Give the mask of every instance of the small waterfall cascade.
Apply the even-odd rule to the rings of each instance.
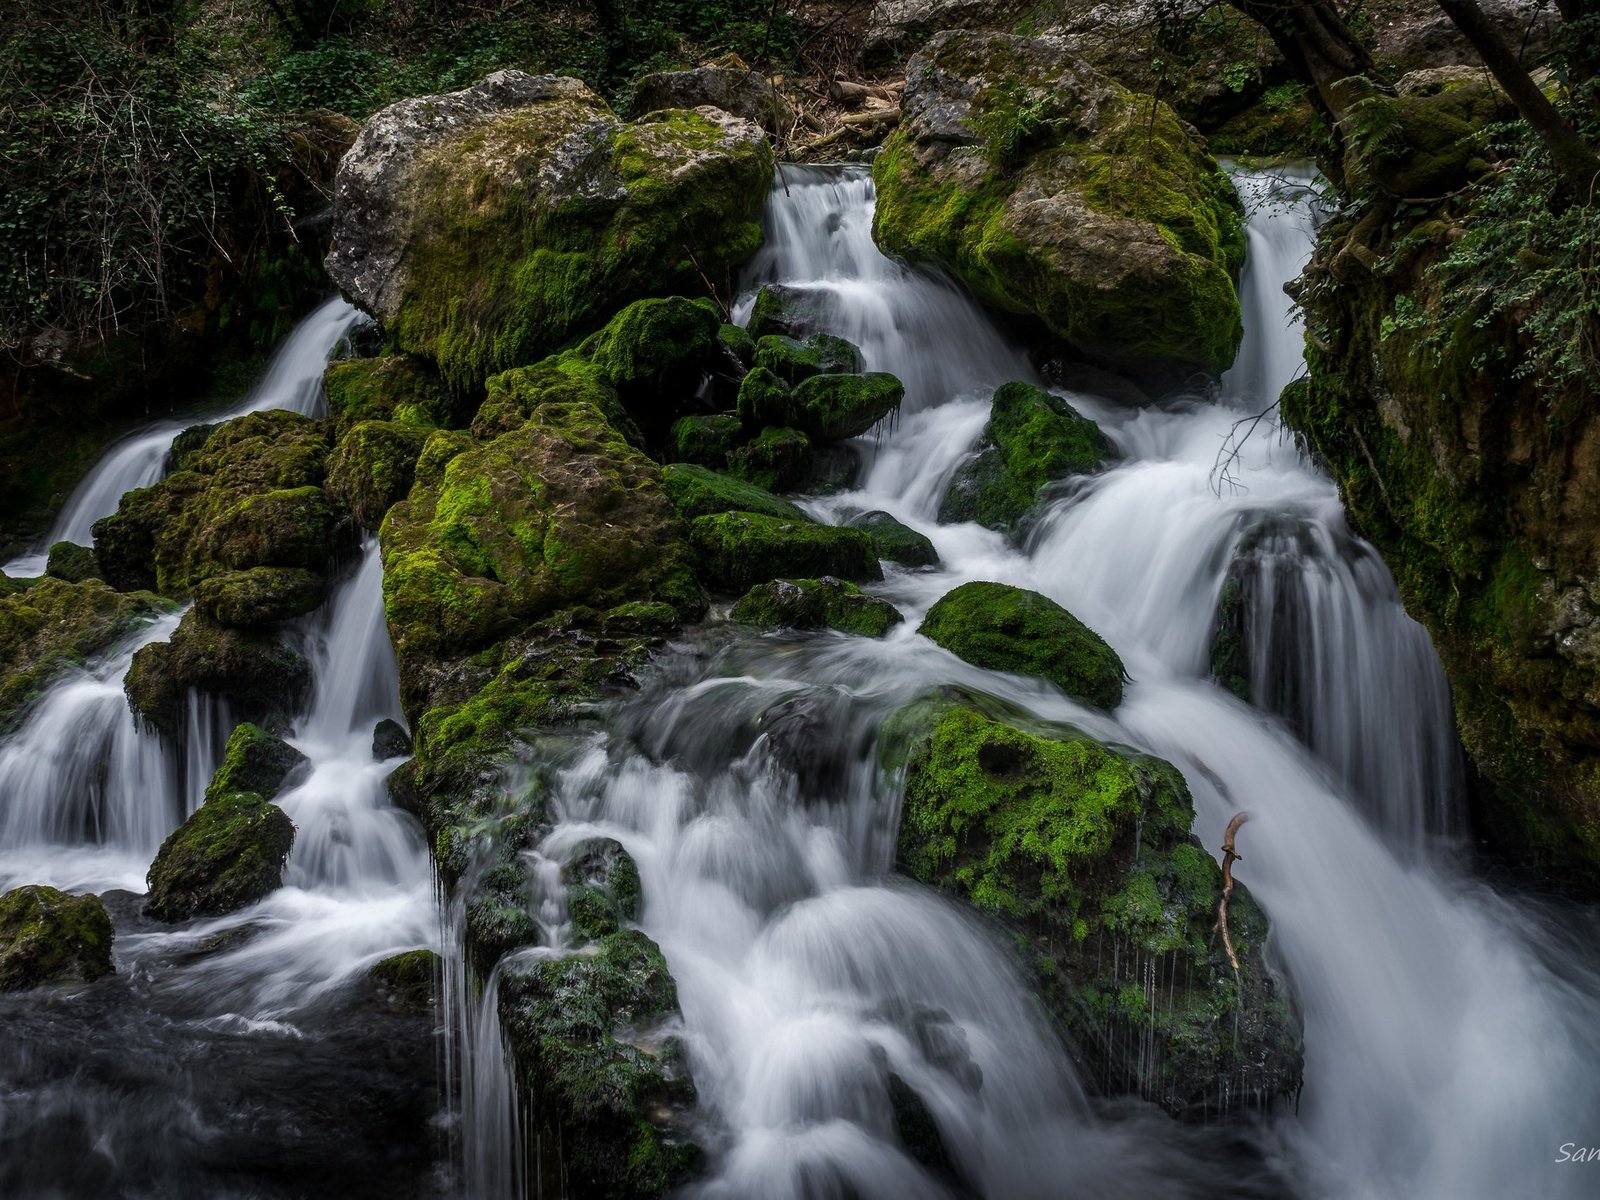
[[[168,452],[175,437],[184,429],[207,417],[198,416],[186,421],[162,421],[127,436],[108,451],[71,494],[42,546],[3,565],[5,573],[19,579],[44,573],[47,548],[60,540],[88,546],[93,541],[93,523],[115,512],[125,492],[157,483],[166,472]],[[274,355],[263,378],[237,406],[214,417],[219,421],[265,409],[286,409],[310,416],[317,415],[322,404],[321,378],[329,357],[355,326],[368,318],[337,296],[323,303],[296,326]]]
[[[909,385],[904,414],[859,441],[868,465],[856,490],[804,502],[819,520],[882,508],[934,540],[942,567],[889,573],[877,590],[908,618],[885,639],[728,633],[705,654],[668,657],[641,695],[615,708],[610,731],[557,773],[554,828],[537,852],[557,863],[586,837],[616,838],[640,867],[643,929],[659,943],[675,976],[709,1161],[688,1194],[705,1198],[953,1195],[907,1152],[897,1121],[910,1103],[937,1132],[964,1195],[1007,1197],[1222,1195],[1491,1200],[1517,1194],[1578,1198],[1593,1191],[1575,1170],[1556,1167],[1557,1146],[1581,1138],[1571,1114],[1600,1112],[1600,971],[1547,914],[1459,874],[1445,835],[1457,824],[1463,782],[1443,672],[1378,556],[1347,529],[1335,490],[1264,410],[1301,368],[1296,319],[1281,289],[1306,262],[1318,217],[1309,175],[1239,172],[1251,258],[1241,285],[1247,339],[1217,398],[1175,396],[1145,407],[1086,392],[1061,392],[1102,426],[1117,453],[1104,471],[1059,490],[1021,547],[975,525],[939,525],[935,514],[950,477],[981,435],[994,385],[1039,376],[971,300],[947,281],[890,264],[870,244],[872,182],[862,169],[786,168],[737,314],[749,314],[756,285],[777,284],[814,298],[815,325],[860,343],[869,368],[897,372]],[[1305,1020],[1306,1086],[1299,1105],[1236,1131],[1245,1159],[1218,1158],[1213,1134],[1140,1113],[1107,1117],[1086,1095],[996,934],[956,905],[894,876],[895,784],[878,776],[870,748],[883,716],[933,686],[970,685],[1033,713],[1168,758],[1190,781],[1202,842],[1216,847],[1232,814],[1248,809],[1239,874],[1274,922],[1272,952],[1294,987]],[[914,632],[932,601],[967,579],[996,579],[1050,594],[1113,643],[1132,678],[1114,715],[1084,709],[1043,684],[962,664]],[[1236,681],[1217,668],[1217,635],[1230,620],[1239,645]]]

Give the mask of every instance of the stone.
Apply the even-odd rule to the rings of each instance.
[[[940,559],[930,539],[905,525],[883,510],[874,510],[851,517],[847,523],[850,527],[861,529],[867,533],[879,558],[899,565],[913,568],[939,565]]]
[[[827,629],[870,637],[881,637],[904,620],[903,615],[888,601],[865,595],[853,584],[829,576],[818,579],[778,579],[752,587],[734,606],[731,613],[733,621],[763,628]]]
[[[408,756],[412,753],[412,740],[403,726],[392,718],[386,718],[377,723],[374,729],[372,753],[375,761],[383,761]]]
[[[635,85],[629,115],[633,120],[662,109],[689,109],[707,105],[753,122],[774,135],[787,135],[794,121],[793,110],[761,72],[733,67],[707,65],[688,70],[659,72],[643,75]]]
[[[295,827],[283,811],[253,793],[214,795],[164,841],[149,871],[146,913],[159,920],[173,922],[234,912],[258,901],[281,885],[283,870],[293,844]]]
[[[111,955],[113,927],[99,896],[72,895],[44,885],[26,885],[0,895],[0,992],[23,990],[50,985],[89,982],[114,973]]]
[[[726,591],[742,593],[756,585],[780,577],[819,578],[827,574],[851,581],[872,581],[883,577],[870,540],[862,531],[746,512],[728,512],[698,517],[690,523],[690,539],[699,556],[703,577],[710,586]]]
[[[224,748],[223,757],[206,790],[206,800],[250,792],[270,800],[309,772],[310,762],[305,755],[280,738],[246,721],[235,727]]]

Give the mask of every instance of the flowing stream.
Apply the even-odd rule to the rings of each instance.
[[[894,1131],[895,1096],[909,1087],[934,1121],[965,1190],[986,1197],[1290,1195],[1501,1200],[1510,1195],[1593,1196],[1593,1177],[1556,1161],[1560,1144],[1600,1141],[1600,974],[1580,932],[1591,917],[1499,896],[1459,868],[1463,776],[1444,677],[1423,631],[1406,616],[1382,560],[1347,529],[1334,486],[1261,411],[1300,368],[1300,332],[1281,288],[1309,257],[1316,212],[1307,176],[1237,173],[1250,212],[1245,344],[1219,395],[1141,403],[1062,391],[1105,430],[1118,457],[1103,473],[1062,486],[1021,548],[977,526],[938,523],[939,498],[983,428],[993,387],[1010,379],[1044,381],[1030,360],[955,286],[887,261],[871,244],[871,180],[861,168],[786,168],[768,213],[769,240],[747,276],[811,292],[826,328],[860,344],[868,368],[900,374],[908,394],[899,419],[856,443],[866,466],[858,490],[806,502],[824,521],[881,508],[933,539],[942,567],[890,573],[875,591],[898,604],[908,620],[881,642],[829,634],[755,634],[718,624],[663,657],[642,694],[613,708],[607,732],[564,761],[557,777],[557,827],[533,855],[558,862],[586,837],[613,836],[636,858],[643,883],[642,928],[659,942],[677,981],[710,1172],[690,1193],[705,1198],[949,1195],[907,1152]],[[884,716],[931,686],[969,684],[1038,714],[1164,756],[1183,769],[1196,799],[1198,836],[1214,848],[1230,815],[1248,809],[1239,873],[1274,921],[1270,954],[1291,981],[1305,1020],[1306,1085],[1297,1110],[1262,1114],[1231,1135],[1089,1100],[994,933],[949,901],[893,875],[896,796],[873,762],[873,731]],[[1114,644],[1133,679],[1114,716],[1082,708],[1039,681],[976,669],[915,634],[921,616],[936,598],[969,579],[998,579],[1052,595]],[[468,1123],[469,1152],[484,1162],[515,1160],[516,1121],[482,1103],[507,1089],[493,1019],[476,1018],[480,1119]],[[1211,632],[1231,579],[1245,614],[1253,707],[1210,680]],[[475,1195],[517,1194],[521,1184],[503,1167]],[[1218,1109],[1237,1108],[1228,1080],[1219,1080]]]

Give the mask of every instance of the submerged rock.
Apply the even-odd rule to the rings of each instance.
[[[1194,135],[1163,102],[1127,91],[1073,57],[1062,42],[993,33],[940,33],[908,63],[902,122],[872,166],[877,195],[873,235],[886,253],[943,266],[1000,309],[1031,315],[1084,354],[1154,375],[1223,371],[1232,363],[1243,329],[1234,282],[1245,258],[1241,211],[1232,187]]]
[[[907,567],[917,567],[937,565],[940,559],[930,539],[905,525],[886,512],[874,510],[851,517],[847,523],[850,527],[861,529],[867,533],[879,558]]]
[[[238,793],[252,793],[271,800],[310,767],[309,759],[282,739],[246,721],[235,727],[226,743],[222,760],[206,790],[206,800]]]
[[[294,841],[295,827],[285,812],[252,793],[212,794],[208,788],[208,800],[164,841],[149,871],[145,911],[157,919],[169,922],[230,913],[260,900],[281,885],[283,870]]]
[[[1052,482],[1099,469],[1110,449],[1097,424],[1077,413],[1065,400],[1029,383],[1013,382],[1001,386],[994,394],[990,416],[973,457],[959,467],[939,510],[940,522],[972,521],[998,531],[1015,533],[1037,512],[1043,490]]]
[[[731,615],[735,621],[764,628],[828,629],[871,637],[882,637],[894,626],[904,621],[903,615],[888,601],[865,595],[853,584],[830,577],[818,579],[779,579],[753,587],[734,605]]]
[[[822,525],[807,520],[795,521],[749,512],[725,512],[697,518],[690,525],[690,535],[708,585],[730,592],[741,592],[779,576],[814,578],[830,575],[849,580],[866,581],[881,579],[882,573],[869,538],[859,530]]]
[[[1262,958],[1268,921],[1238,882],[1229,903],[1229,930],[1241,967],[1234,971],[1214,930],[1223,877],[1216,861],[1190,833],[1195,813],[1181,774],[1161,760],[1117,752],[1067,728],[1031,733],[957,701],[934,700],[903,711],[885,723],[886,758],[905,764],[905,796],[898,844],[900,865],[913,877],[961,898],[1015,932],[1021,965],[1037,980],[1048,1009],[1073,1047],[1080,1068],[1103,1094],[1138,1093],[1178,1115],[1211,1115],[1231,1105],[1243,1112],[1299,1090],[1302,1067],[1299,1026],[1283,989]]]
[[[0,991],[23,990],[53,984],[91,981],[114,972],[111,956],[113,927],[100,898],[94,895],[72,895],[44,885],[26,885],[0,895]]]
[[[633,297],[703,289],[702,274],[717,279],[761,244],[759,213],[772,176],[773,156],[759,125],[711,107],[658,111],[629,124],[618,119],[602,100],[576,79],[499,71],[465,91],[408,99],[375,113],[341,164],[336,182],[334,244],[325,265],[344,293],[380,320],[395,346],[435,361],[448,388],[464,395],[494,373],[544,357]]]
[[[1052,682],[1071,697],[1107,710],[1121,703],[1124,672],[1120,659],[1107,643],[1059,604],[1039,593],[994,582],[967,582],[945,595],[929,609],[918,632],[974,665],[988,669],[1035,675]]]

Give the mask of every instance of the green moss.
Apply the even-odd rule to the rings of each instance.
[[[1102,708],[1111,709],[1121,702],[1124,671],[1117,655],[1101,638],[1060,605],[1038,593],[994,582],[970,582],[950,591],[930,608],[918,631],[974,665],[988,669],[1036,675],[1055,684],[1072,697]]]
[[[281,885],[283,869],[294,841],[294,825],[282,811],[252,793],[212,796],[163,843],[150,869],[146,911],[157,919],[169,922],[233,912],[259,900]]]
[[[1034,385],[1013,381],[996,390],[989,419],[975,457],[960,467],[940,508],[941,522],[974,521],[991,529],[1017,533],[1037,510],[1044,488],[1060,479],[1097,470],[1106,459],[1110,447],[1096,424],[1076,412],[1066,401]]]
[[[750,333],[740,326],[725,323],[720,326],[718,339],[726,354],[746,370],[754,365],[755,351],[755,342]]]
[[[431,1011],[434,1005],[436,981],[442,973],[442,961],[436,952],[426,949],[415,949],[385,958],[368,969],[367,977],[382,998],[392,1007],[405,1012],[421,1014]]]
[[[845,339],[827,333],[814,333],[802,341],[792,338],[774,335],[763,336],[755,344],[754,367],[767,369],[791,386],[814,375],[859,373],[862,369],[861,351]]]
[[[730,592],[743,592],[756,585],[778,577],[816,578],[827,574],[848,580],[877,580],[882,575],[869,538],[862,531],[744,512],[728,512],[698,517],[690,524],[690,540],[699,555],[703,576],[711,586]]]
[[[567,906],[574,927],[585,939],[598,940],[616,932],[626,924],[637,919],[641,895],[641,884],[637,867],[632,858],[620,844],[610,839],[593,839],[579,845],[562,868],[561,877],[566,889]]]
[[[87,982],[114,973],[111,952],[113,933],[111,922],[98,896],[74,896],[43,885],[27,885],[0,895],[0,993],[70,982]]]
[[[456,416],[435,372],[425,360],[402,354],[379,358],[338,361],[330,364],[324,373],[324,391],[336,441],[342,440],[353,427],[369,420],[424,427],[454,425]]]
[[[413,483],[416,463],[432,432],[426,427],[389,421],[364,421],[351,427],[340,440],[329,464],[328,491],[339,498],[361,524],[368,529],[377,529],[389,508],[408,494]]]
[[[789,421],[792,409],[789,387],[779,375],[765,366],[758,365],[741,380],[737,401],[738,416],[748,430],[754,430],[770,425],[785,425]]]
[[[194,595],[196,610],[214,623],[236,627],[248,627],[275,623],[308,613],[317,607],[327,595],[327,580],[322,574],[302,568],[286,567],[254,567],[245,570],[210,576],[196,585]]]
[[[898,410],[904,395],[904,387],[895,376],[884,372],[860,375],[818,374],[806,378],[795,387],[791,398],[792,424],[811,437],[821,441],[835,441],[864,434],[885,417]]]
[[[917,567],[937,565],[940,559],[930,539],[903,524],[886,512],[875,510],[852,517],[847,523],[850,527],[861,529],[867,533],[879,558],[907,567]]]
[[[721,512],[739,511],[752,512],[795,521],[809,520],[797,506],[745,481],[701,467],[685,463],[673,463],[666,466],[662,473],[663,485],[679,516],[686,520]]]
[[[270,799],[282,791],[291,778],[309,766],[309,760],[300,752],[278,737],[246,721],[235,727],[225,746],[223,757],[206,790],[206,800],[210,800],[240,793],[251,793]]]
[[[672,460],[720,471],[727,468],[729,454],[744,441],[742,421],[734,414],[720,414],[711,416],[691,415],[680,418],[672,425],[669,435],[669,452]]]
[[[813,459],[811,441],[801,430],[785,427],[769,427],[761,430],[759,436],[729,453],[729,473],[761,488],[776,491],[785,491],[797,489],[810,475]]]
[[[721,327],[715,310],[681,297],[635,301],[612,318],[587,347],[593,364],[620,389],[635,388],[657,390],[672,377],[690,373],[696,376],[708,361]]]
[[[833,578],[817,579],[777,579],[751,588],[733,607],[731,615],[735,621],[764,628],[827,629],[870,637],[881,637],[905,618],[888,601],[862,594],[855,585]]]
[[[748,323],[748,334],[757,339],[770,335],[803,338],[821,322],[824,316],[824,303],[815,291],[778,284],[762,286],[758,291]]]
[[[46,575],[70,583],[78,583],[88,579],[100,579],[99,571],[91,548],[63,541],[52,545],[48,552]]]

